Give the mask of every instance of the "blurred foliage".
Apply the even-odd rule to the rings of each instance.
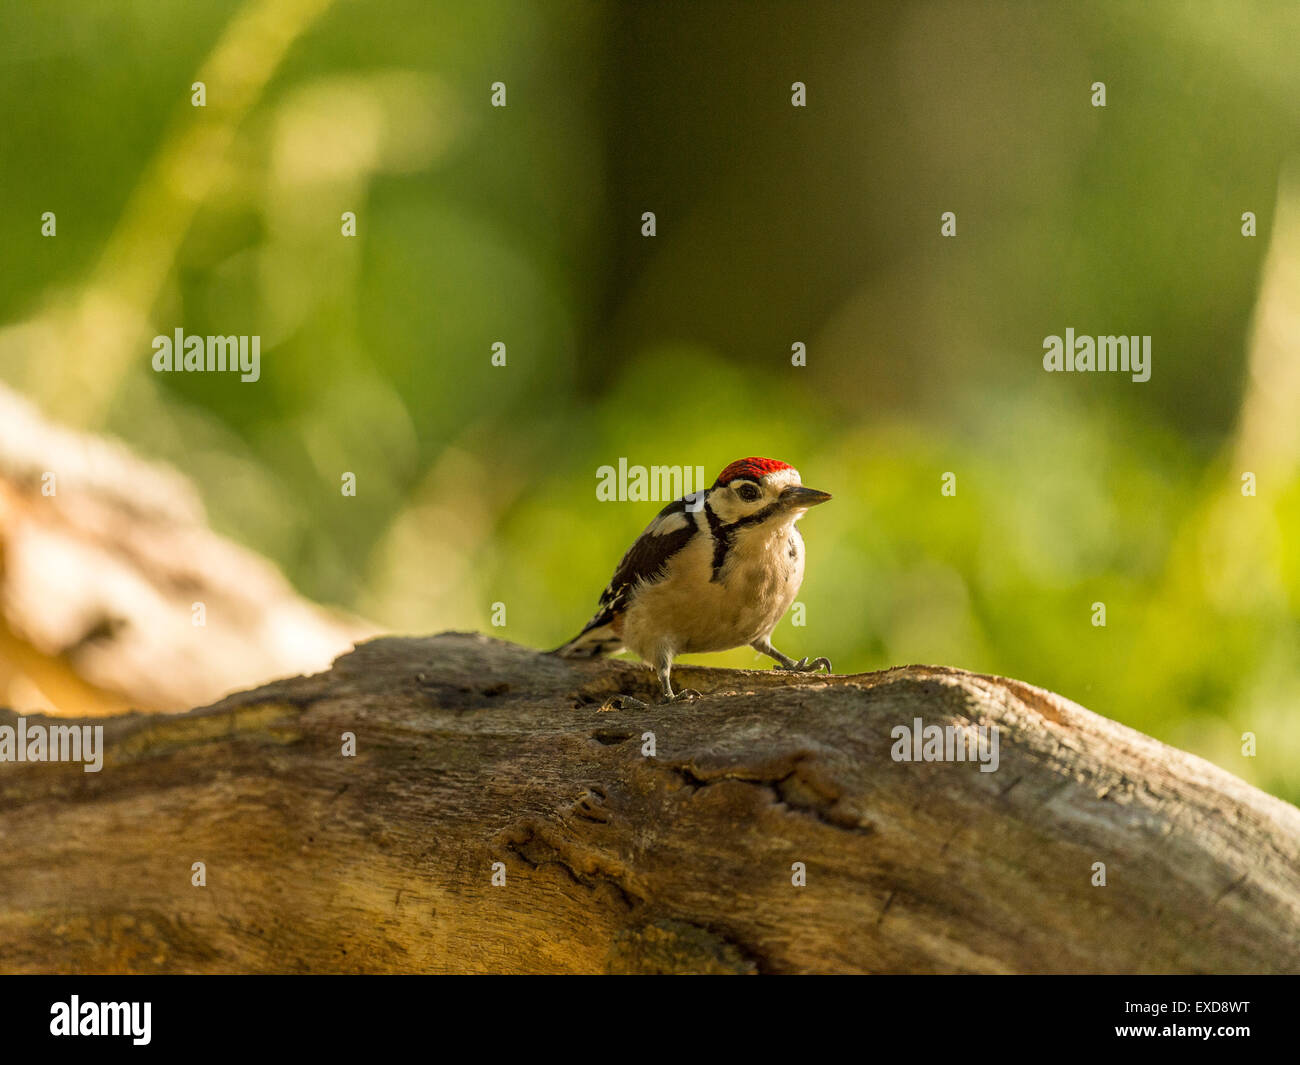
[[[1300,9],[1293,4],[565,4],[193,0],[183,5],[62,0],[0,8],[0,95],[4,116],[0,375],[67,422],[111,431],[196,478],[217,528],[276,560],[304,593],[400,630],[489,627],[493,602],[507,604],[506,638],[553,646],[583,625],[618,556],[658,507],[596,503],[596,468],[610,462],[704,466],[709,476],[741,454],[777,455],[837,498],[807,518],[806,629],[783,623],[775,641],[790,654],[829,655],[842,672],[929,661],[1024,678],[1205,757],[1286,798],[1300,801],[1300,478],[1293,436],[1263,430],[1243,446],[1253,330],[1286,165],[1300,141]],[[262,381],[151,373],[149,338],[181,326],[190,334],[260,334]],[[1065,330],[1153,335],[1153,379],[1043,374],[1042,338]],[[1238,491],[1243,469],[1271,471],[1253,500]],[[189,85],[207,71],[209,108],[190,107]],[[752,667],[759,656],[739,650],[707,661]],[[957,212],[958,238],[939,237],[943,210]],[[792,81],[808,83],[808,108],[790,107]],[[41,238],[38,217],[56,211],[58,239]],[[506,82],[508,107],[489,108],[489,85]],[[1241,237],[1243,210],[1257,212],[1260,237]],[[358,237],[340,237],[341,212],[357,212]],[[790,367],[793,341],[808,344],[808,368]],[[643,210],[657,212],[658,236],[639,235]],[[1088,105],[1095,80],[1107,83],[1107,108]],[[342,472],[357,473],[357,498],[339,494]],[[492,342],[507,343],[508,367],[490,365]],[[1258,758],[1240,755],[1245,730],[1258,734]],[[958,495],[940,496],[942,472],[957,473]],[[1107,627],[1090,624],[1095,601],[1106,602]],[[1300,356],[1300,317],[1283,343]],[[1298,400],[1269,381],[1260,395]]]

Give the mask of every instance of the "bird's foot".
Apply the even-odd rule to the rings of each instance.
[[[603,711],[610,710],[642,710],[649,709],[650,704],[635,697],[624,694],[617,694],[608,698],[599,709]],[[660,705],[680,702],[693,701],[702,697],[700,692],[694,689],[684,688],[673,694],[664,694],[660,700]]]
[[[617,694],[612,696],[603,703],[599,709],[603,711],[608,710],[641,710],[648,709],[649,704],[632,696],[623,694]]]
[[[818,672],[823,666],[828,674],[832,672],[831,662],[826,657],[820,657],[810,660],[805,657],[796,662],[792,661],[789,665],[777,664],[773,669],[780,671],[803,672]]]

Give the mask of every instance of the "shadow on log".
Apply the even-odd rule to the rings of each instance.
[[[705,694],[699,702],[635,711],[601,709],[617,691],[652,697],[651,674],[631,661],[569,662],[476,634],[383,639],[364,644],[324,674],[281,681],[181,716],[130,715],[105,721],[106,762],[97,775],[74,764],[0,764],[0,970],[7,972],[1294,972],[1300,969],[1300,811],[1208,764],[1025,683],[944,668],[911,666],[873,674],[833,677],[681,667],[674,677]],[[997,725],[1000,741],[995,773],[970,762],[895,762],[891,731],[920,717],[926,725]],[[193,862],[205,863],[206,887],[191,886]],[[341,754],[346,732],[356,734],[356,756]],[[806,887],[792,885],[794,863],[806,868]]]

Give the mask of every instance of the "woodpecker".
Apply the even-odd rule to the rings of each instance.
[[[664,703],[700,697],[693,688],[674,692],[669,678],[674,657],[680,654],[714,652],[747,645],[777,661],[776,669],[807,672],[832,668],[827,658],[793,660],[771,646],[771,634],[796,597],[804,575],[804,544],[795,524],[809,508],[831,499],[830,494],[803,486],[799,472],[783,461],[751,456],[728,464],[710,488],[671,502],[655,517],[623,557],[599,601],[598,610],[578,636],[551,652],[568,658],[590,658],[631,649],[658,675]],[[642,701],[623,696],[623,706],[644,707]]]

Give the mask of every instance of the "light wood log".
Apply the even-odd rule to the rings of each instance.
[[[130,715],[106,721],[106,765],[97,775],[73,765],[0,764],[0,970],[7,972],[1300,972],[1300,811],[1217,768],[1024,682],[914,665],[872,674],[833,677],[681,667],[673,679],[703,692],[701,701],[634,711],[601,709],[617,691],[652,697],[652,675],[630,661],[570,662],[474,634],[378,639],[339,659],[330,672],[271,684],[181,716]],[[919,717],[927,724],[996,724],[1000,735],[997,772],[969,763],[894,761],[892,730]],[[191,886],[193,862],[206,863],[206,887]],[[356,757],[341,755],[344,732],[356,734]],[[792,886],[794,862],[805,863],[807,886]],[[505,886],[492,886],[494,862],[504,863]],[[1106,886],[1093,886],[1096,862],[1105,863]],[[641,754],[652,731],[656,755]]]

